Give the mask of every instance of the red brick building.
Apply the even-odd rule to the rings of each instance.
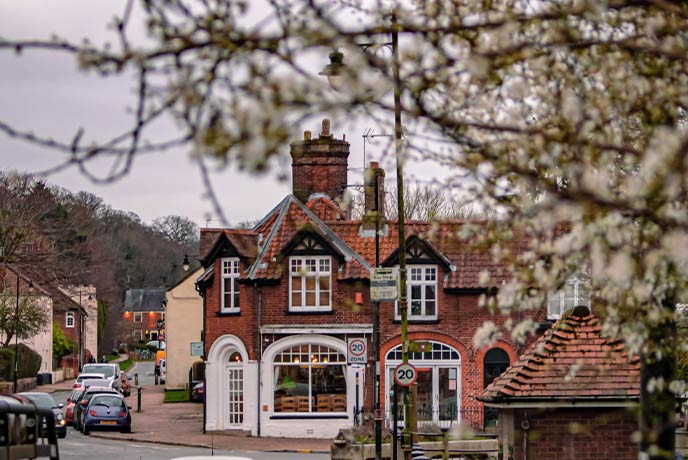
[[[163,341],[165,336],[165,329],[164,324],[165,318],[166,290],[163,288],[153,288],[149,289],[130,289],[126,291],[122,327],[123,335],[122,340],[126,343],[155,341],[159,340]]]
[[[377,265],[374,219],[354,220],[339,206],[347,181],[348,143],[331,135],[328,121],[316,140],[306,131],[303,140],[291,143],[293,190],[252,229],[201,229],[200,259],[205,271],[196,282],[204,301],[204,317],[208,430],[244,429],[258,436],[333,437],[341,427],[351,427],[358,412],[369,418],[373,410],[374,373],[372,352],[374,304],[370,300],[369,270]],[[405,222],[409,340],[426,344],[424,350],[410,353],[410,361],[418,370],[418,411],[420,422],[446,426],[465,422],[482,431],[497,421],[477,398],[487,384],[517,358],[519,347],[505,338],[489,350],[474,349],[473,336],[486,319],[501,325],[508,319],[480,307],[480,297],[495,291],[479,283],[480,272],[487,271],[496,287],[506,280],[508,270],[492,261],[488,251],[473,248],[456,238],[465,222]],[[383,415],[388,422],[392,371],[401,361],[400,316],[396,302],[383,302],[379,304],[381,348],[379,356]],[[398,223],[384,219],[379,226],[379,262],[382,267],[398,266]],[[384,172],[373,162],[366,186],[365,210],[375,210],[375,180],[380,198],[384,196]],[[359,370],[347,364],[347,342],[356,337],[368,344],[368,365]],[[527,313],[547,325],[547,304],[541,310]]]
[[[602,337],[600,321],[585,307],[576,307],[550,329],[516,362],[490,385],[480,397],[486,404],[499,410],[499,435],[505,460],[516,460],[554,458],[563,460],[584,458],[590,460],[623,459],[634,460],[638,458],[638,444],[633,441],[633,435],[638,429],[638,422],[633,410],[638,404],[640,392],[640,359],[627,356],[622,341],[613,341]]]

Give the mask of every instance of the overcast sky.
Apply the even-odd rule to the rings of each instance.
[[[17,129],[34,131],[68,143],[80,127],[86,128],[86,137],[116,133],[131,123],[126,110],[133,86],[130,78],[104,79],[96,75],[78,72],[73,58],[53,53],[24,52],[19,56],[3,51],[0,55],[0,119]],[[115,183],[104,185],[93,183],[74,168],[47,176],[47,181],[73,191],[87,191],[99,196],[113,208],[136,213],[147,223],[158,217],[172,214],[189,217],[201,226],[220,226],[210,202],[206,199],[198,167],[190,158],[188,150],[177,150],[137,157],[132,171],[124,178]],[[0,0],[0,34],[5,38],[48,38],[53,34],[76,41],[86,36],[96,43],[115,42],[114,37],[106,28],[115,13],[120,14],[125,2],[109,0]],[[220,198],[226,218],[232,224],[260,218],[280,201],[291,189],[288,146],[285,147],[282,165],[259,177],[232,168],[215,172],[212,177],[214,188]],[[38,173],[60,163],[62,154],[8,138],[0,133],[0,169]],[[338,126],[333,122],[332,130],[339,139],[344,133],[351,146],[349,184],[362,183],[363,153],[362,133],[367,127],[358,125]],[[89,170],[103,177],[111,166],[108,160],[90,164]],[[367,146],[368,161],[375,158],[377,146]],[[320,125],[302,127],[317,135]],[[287,180],[278,181],[277,177],[287,167]],[[387,179],[393,179],[393,170],[387,161]],[[315,65],[325,66],[327,57],[323,55],[323,62]],[[171,123],[165,129],[175,129]]]

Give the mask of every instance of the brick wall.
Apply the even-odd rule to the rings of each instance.
[[[526,449],[528,459],[587,460],[636,460],[638,453],[638,444],[632,440],[633,434],[638,429],[638,421],[629,409],[621,408],[553,408],[545,409],[514,410],[515,435],[514,440],[514,459],[524,460],[523,430],[521,426],[526,414],[530,425]],[[505,447],[505,452],[509,449]]]

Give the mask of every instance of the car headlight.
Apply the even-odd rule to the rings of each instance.
[[[63,414],[62,413],[58,413],[57,416],[57,420],[60,421],[58,420],[63,420],[64,418]]]

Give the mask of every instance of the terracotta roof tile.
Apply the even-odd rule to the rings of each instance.
[[[511,366],[488,386],[478,399],[487,402],[515,402],[521,400],[540,400],[547,399],[570,400],[593,399],[619,399],[638,398],[640,387],[640,363],[638,357],[630,357],[625,353],[623,343],[602,337],[600,321],[584,307],[578,307],[566,315],[541,337]]]

